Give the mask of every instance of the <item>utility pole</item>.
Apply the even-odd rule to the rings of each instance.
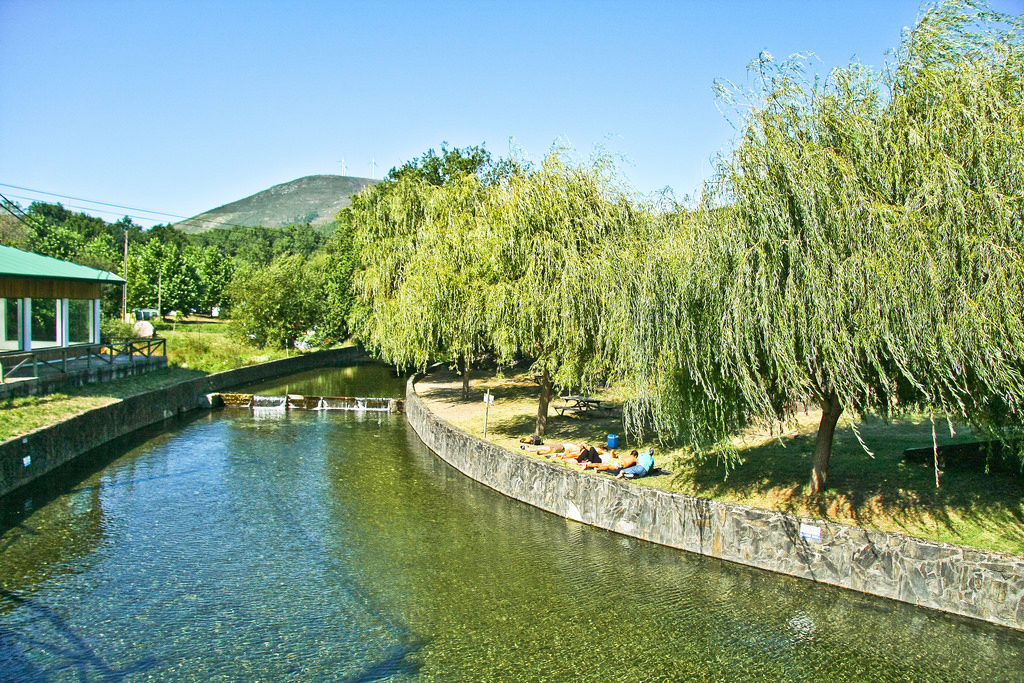
[[[127,318],[127,298],[128,276],[127,268],[128,256],[128,229],[126,224],[124,231],[124,244],[123,277],[125,281],[123,286],[122,305],[122,322],[125,322]]]

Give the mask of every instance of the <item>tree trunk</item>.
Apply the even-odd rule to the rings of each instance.
[[[548,415],[548,411],[552,390],[552,381],[548,369],[545,368],[540,379],[540,395],[535,434],[542,436],[546,433],[546,427]]]
[[[457,361],[457,366],[462,378],[462,396],[463,400],[468,400],[470,392],[469,367],[469,361],[467,357],[463,355],[460,355]]]
[[[833,391],[820,399],[822,414],[816,440],[810,484],[810,495],[816,495],[827,487],[827,472],[836,425],[843,409]]]

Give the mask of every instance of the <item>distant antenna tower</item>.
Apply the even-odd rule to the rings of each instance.
[[[346,175],[346,165],[345,160],[344,158],[339,161],[341,168],[341,173],[342,175]]]
[[[375,159],[371,159],[371,173],[370,177],[373,178],[375,177]]]

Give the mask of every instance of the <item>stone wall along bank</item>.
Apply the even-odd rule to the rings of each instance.
[[[366,359],[364,352],[356,346],[306,354],[217,373],[129,397],[110,405],[87,411],[59,424],[35,430],[27,435],[0,443],[0,497],[32,481],[80,455],[136,430],[192,410],[210,406],[208,395],[227,388],[311,369],[353,363]]]
[[[1024,629],[1024,557],[996,553],[731,504],[643,487],[610,477],[580,472],[513,452],[470,435],[429,412],[416,392],[413,378],[407,384],[406,417],[423,442],[440,457],[466,475],[506,495],[563,517],[675,548],[978,619],[1017,629]]]

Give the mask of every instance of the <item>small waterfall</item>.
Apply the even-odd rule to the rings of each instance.
[[[374,397],[365,398],[353,397],[289,395],[282,396],[237,394],[220,394],[222,402],[226,405],[243,406],[248,407],[263,414],[275,415],[289,408],[320,411],[337,410],[360,412],[391,412],[393,399]]]
[[[390,399],[372,398],[344,397],[321,397],[322,405],[324,410],[339,410],[360,412],[371,411],[390,411]]]
[[[283,409],[286,407],[287,399],[285,396],[266,396],[254,395],[252,399],[252,408],[276,408]]]
[[[260,396],[254,395],[251,402],[252,410],[252,415],[255,420],[267,420],[274,421],[279,420],[286,415],[287,399],[285,396]]]
[[[369,399],[364,399],[365,405],[364,409],[368,411],[390,412],[391,408],[391,400],[386,398],[367,398]]]
[[[346,410],[347,408],[348,399],[335,397],[322,397],[324,404],[324,409],[329,410]]]

